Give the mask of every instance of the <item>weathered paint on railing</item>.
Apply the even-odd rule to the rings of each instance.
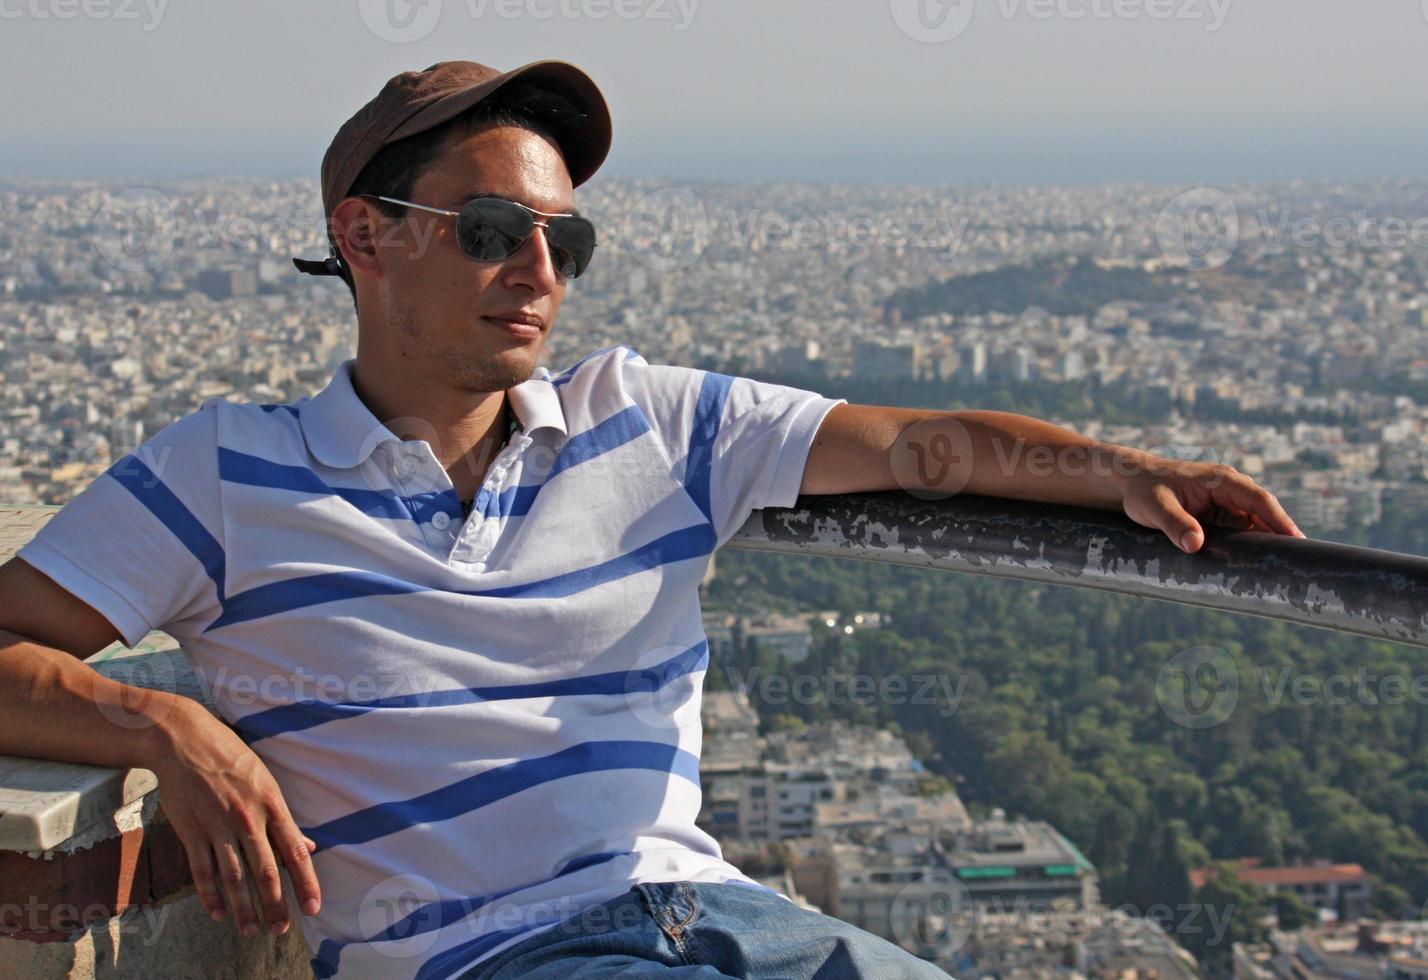
[[[1195,555],[1182,552],[1159,530],[1142,527],[1121,513],[962,494],[931,501],[900,491],[800,498],[794,507],[756,511],[728,543],[729,547],[794,554],[828,556],[951,570],[1129,594],[1254,615],[1428,647],[1428,558],[1282,535],[1205,526],[1206,541]]]

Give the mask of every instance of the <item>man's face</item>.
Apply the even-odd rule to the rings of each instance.
[[[530,378],[555,319],[567,284],[552,264],[542,227],[535,227],[531,240],[513,256],[501,262],[476,261],[465,254],[458,244],[455,218],[409,209],[396,226],[386,225],[377,242],[383,271],[379,287],[392,349],[401,360],[392,368],[471,392],[502,390]],[[574,189],[560,150],[544,137],[519,127],[502,125],[485,127],[453,143],[420,174],[407,199],[423,205],[459,211],[466,200],[481,196],[505,197],[546,213],[571,213]],[[527,339],[488,317],[528,313],[541,319],[541,335]]]

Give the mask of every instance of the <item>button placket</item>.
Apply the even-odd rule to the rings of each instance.
[[[429,473],[423,476],[423,468],[426,461],[420,447],[392,446],[388,468],[397,493],[409,501],[414,497],[437,490]],[[449,546],[453,533],[448,531],[444,541],[433,541],[428,528],[438,531],[447,531],[451,522],[450,514],[438,510],[419,521],[417,525],[422,537],[431,548],[444,548]]]
[[[499,528],[497,521],[487,520],[479,503],[483,491],[488,499],[504,491],[507,475],[533,439],[525,434],[518,434],[494,459],[473,501],[472,512],[456,536],[457,543],[452,553],[452,559],[470,566],[476,571],[484,571],[487,558],[494,547]]]

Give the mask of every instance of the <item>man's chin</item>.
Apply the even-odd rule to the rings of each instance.
[[[534,375],[540,351],[538,347],[533,345],[528,348],[507,349],[488,352],[478,360],[462,358],[453,363],[456,385],[467,391],[476,393],[507,389],[528,380]]]

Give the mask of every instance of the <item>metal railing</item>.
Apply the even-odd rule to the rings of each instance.
[[[1428,648],[1428,558],[1283,535],[1232,530],[1205,525],[1206,541],[1194,555],[1179,550],[1161,531],[1140,526],[1120,513],[964,494],[933,501],[900,491],[800,497],[795,507],[755,511],[726,546],[760,551],[848,558],[1019,579],[1148,597],[1260,616]]]

